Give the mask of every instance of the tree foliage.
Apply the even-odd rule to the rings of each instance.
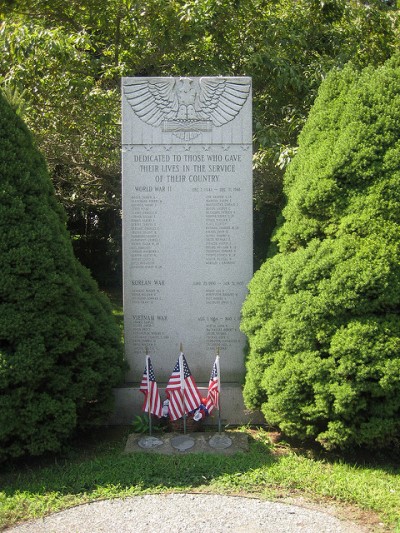
[[[288,434],[303,438],[312,437],[328,448],[356,446],[383,446],[400,437],[400,152],[399,134],[400,114],[400,55],[378,68],[368,67],[360,72],[353,66],[333,71],[321,86],[318,97],[299,139],[299,149],[285,176],[286,205],[282,221],[275,234],[276,252],[255,275],[250,285],[250,293],[243,309],[242,328],[249,338],[250,352],[247,363],[245,398],[248,406],[261,408],[268,421]]]
[[[57,193],[69,215],[71,231],[76,235],[79,249],[89,247],[102,236],[104,248],[103,257],[117,255],[119,227],[115,215],[120,205],[120,76],[197,75],[249,75],[253,77],[254,92],[255,170],[255,205],[259,215],[256,221],[261,240],[267,241],[265,222],[270,226],[282,204],[282,176],[284,167],[294,154],[299,134],[322,79],[334,65],[342,66],[350,59],[360,66],[382,64],[398,46],[398,13],[380,0],[361,1],[329,0],[220,0],[156,1],[110,0],[101,4],[92,0],[62,2],[58,0],[10,0],[4,10],[4,20],[0,33],[0,84],[22,96],[25,111],[24,118],[36,136],[49,165]]]
[[[66,217],[56,198],[44,160],[34,145],[29,131],[4,98],[0,98],[0,460],[26,454],[37,455],[58,449],[74,430],[102,421],[112,408],[112,389],[122,377],[123,364],[119,330],[113,319],[109,302],[100,292],[88,272],[74,257],[71,242],[66,229]]]

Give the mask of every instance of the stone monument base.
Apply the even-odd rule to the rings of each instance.
[[[221,395],[221,421],[222,427],[251,424],[264,424],[265,420],[262,414],[257,411],[252,412],[246,409],[244,404],[241,385],[236,383],[224,383]],[[125,386],[114,389],[115,399],[115,403],[114,410],[108,422],[111,425],[130,425],[133,421],[136,415],[142,414],[142,409],[144,398],[143,393],[141,393],[137,384],[126,384]],[[215,408],[211,414],[203,422],[208,426],[218,426],[218,412]],[[164,391],[166,384],[158,384],[162,400],[166,397]],[[207,387],[198,386],[202,397],[207,397]]]
[[[128,437],[124,452],[128,453],[147,452],[170,455],[170,454],[209,453],[227,455],[231,455],[240,452],[246,452],[249,450],[248,437],[245,433],[233,432],[219,434],[215,433],[190,433],[185,435],[173,434],[175,433],[161,435],[155,434],[151,437],[145,435],[131,434]]]

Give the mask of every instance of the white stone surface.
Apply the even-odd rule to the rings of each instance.
[[[125,533],[168,533],[172,531],[186,533],[197,533],[210,530],[216,533],[274,533],[278,531],[288,533],[359,533],[368,531],[368,528],[338,518],[325,508],[311,509],[299,506],[250,498],[207,494],[163,494],[138,496],[121,499],[98,501],[72,508],[7,530],[22,533],[69,533],[73,532],[86,533],[114,532]]]
[[[126,381],[139,383],[143,373],[146,347],[149,351],[158,382],[167,382],[175,364],[182,344],[190,368],[197,382],[208,382],[217,347],[221,348],[221,381],[242,382],[244,373],[244,336],[239,330],[240,312],[253,271],[252,226],[252,179],[251,78],[124,78],[122,84],[123,139],[123,215],[125,348],[130,370]]]

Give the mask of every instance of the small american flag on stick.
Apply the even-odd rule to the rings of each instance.
[[[169,400],[169,416],[172,421],[181,418],[183,415],[196,409],[201,405],[201,397],[194,378],[193,377],[187,364],[184,354],[181,353],[175,366],[166,388],[165,391]]]
[[[139,390],[144,393],[145,397],[144,403],[142,409],[146,412],[153,414],[159,418],[161,418],[162,414],[162,408],[160,396],[158,389],[152,364],[149,356],[147,354],[146,359],[146,364]]]
[[[206,403],[206,407],[209,413],[215,408],[219,409],[220,384],[220,374],[219,355],[217,355],[215,361],[213,365],[209,383],[208,388],[208,394]]]

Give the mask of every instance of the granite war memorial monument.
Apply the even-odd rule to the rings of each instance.
[[[117,394],[117,409],[132,412],[132,402],[140,408],[142,399],[136,387],[142,376],[146,349],[151,355],[160,388],[168,381],[182,342],[193,375],[199,385],[207,385],[217,347],[220,351],[222,386],[229,397],[229,406],[243,411],[240,385],[243,381],[245,336],[239,330],[241,307],[247,293],[247,285],[253,275],[251,79],[246,77],[227,77],[135,78],[122,79],[123,280],[126,359],[130,367],[127,377],[128,386]],[[221,395],[221,405],[228,407],[226,399]]]

